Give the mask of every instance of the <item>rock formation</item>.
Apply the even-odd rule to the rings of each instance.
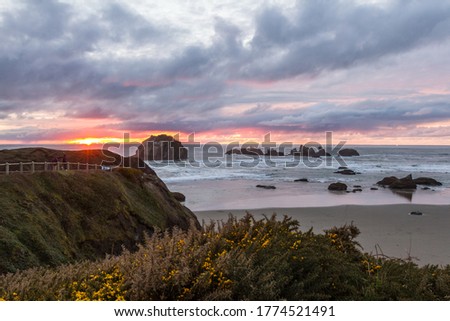
[[[347,185],[343,183],[337,182],[338,183],[333,183],[328,186],[328,190],[333,191],[346,191],[347,189]]]
[[[182,144],[182,143],[170,136],[162,134],[164,135],[153,136],[143,141],[141,146],[139,146],[137,153],[140,159],[152,161],[157,161],[176,160],[174,161],[186,160],[188,157],[188,151]]]
[[[386,177],[382,180],[378,182],[377,183],[377,184],[385,187],[387,186],[392,189],[416,189],[417,185],[412,178],[411,174],[403,178],[398,178],[393,176],[391,177]]]
[[[240,148],[242,149],[235,148],[226,152],[227,155],[235,154],[253,156],[260,156],[264,155],[263,151],[261,149],[253,147],[248,147],[246,148]]]
[[[432,178],[426,177],[421,177],[414,179],[414,183],[418,184],[416,185],[434,186],[442,186],[442,183]]]
[[[348,149],[343,149],[338,152],[338,153],[340,156],[349,157],[356,156],[360,156],[359,152],[357,150],[350,148],[346,148]]]

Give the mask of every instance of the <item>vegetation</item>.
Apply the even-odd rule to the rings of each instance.
[[[412,262],[394,259],[378,258],[362,252],[355,239],[360,231],[353,225],[334,228],[322,234],[316,234],[311,231],[301,232],[298,222],[286,217],[279,221],[275,216],[257,221],[249,214],[239,221],[233,217],[223,224],[209,224],[200,229],[193,227],[185,231],[178,229],[155,233],[135,252],[125,251],[119,256],[112,256],[96,262],[82,262],[49,269],[40,267],[0,277],[0,298],[4,300],[450,300],[450,266],[443,267],[431,266],[419,267]]]
[[[131,250],[137,250],[137,243],[144,241],[145,234],[152,234],[155,229],[166,229],[175,226],[188,229],[191,220],[197,221],[194,214],[176,200],[160,179],[154,174],[149,174],[137,169],[127,168],[120,168],[112,172],[95,171],[89,173],[78,171],[37,172],[33,174],[22,174],[0,175],[0,273],[13,272],[36,266],[55,266],[80,260],[103,258],[107,254],[119,254],[124,246]]]

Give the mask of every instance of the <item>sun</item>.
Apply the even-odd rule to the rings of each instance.
[[[94,138],[90,137],[88,138],[83,138],[71,140],[69,142],[70,144],[74,144],[87,145],[89,146],[93,144],[104,144],[110,142],[114,142],[118,140],[117,138],[104,137],[100,138]]]

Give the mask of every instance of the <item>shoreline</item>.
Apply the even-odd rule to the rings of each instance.
[[[410,257],[419,265],[433,264],[442,265],[450,264],[450,209],[450,205],[404,204],[386,205],[344,205],[321,207],[270,207],[244,210],[240,209],[194,211],[199,221],[203,222],[226,220],[230,213],[239,218],[244,216],[247,211],[259,219],[265,215],[270,216],[274,213],[281,217],[287,215],[299,221],[302,229],[306,231],[312,228],[315,233],[322,233],[324,229],[328,229],[334,226],[341,226],[352,223],[360,229],[361,233],[356,240],[361,244],[364,252],[381,254],[391,257],[404,259]],[[414,211],[419,211],[424,215],[409,215]]]

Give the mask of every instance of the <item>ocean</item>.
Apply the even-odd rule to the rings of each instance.
[[[182,162],[149,163],[170,190],[183,193],[186,197],[185,205],[194,211],[238,209],[250,209],[274,207],[288,208],[293,207],[316,207],[352,204],[361,205],[403,204],[405,203],[446,205],[450,204],[450,146],[345,146],[345,148],[355,148],[361,155],[356,157],[343,157],[345,165],[328,156],[313,160],[309,163],[297,160],[292,156],[264,157],[253,158],[244,155],[218,156],[205,160],[205,148],[197,148],[191,160],[198,162],[194,164]],[[396,192],[376,186],[376,182],[388,176],[404,177],[410,174],[414,177],[430,177],[439,181],[444,185],[424,190],[420,187],[413,193]],[[329,184],[334,182],[343,182],[352,189],[356,186],[361,186],[362,192],[350,193],[336,193],[327,190]],[[85,149],[84,145],[41,145],[41,147],[70,150]],[[334,173],[341,166],[345,166],[361,174],[349,176]],[[0,145],[0,150],[24,147],[37,147],[37,145]],[[277,188],[269,190],[258,188],[255,185],[271,185]],[[304,177],[308,182],[293,182]],[[215,148],[210,148],[210,155],[214,153]],[[101,148],[100,144],[89,148]],[[371,190],[374,186],[377,190]]]
[[[271,157],[272,164],[267,164],[267,157],[263,156],[255,159],[244,155],[234,155],[231,161],[227,162],[225,157],[211,158],[210,163],[218,162],[215,167],[200,161],[196,166],[173,162],[159,166],[152,166],[171,191],[177,191],[186,195],[186,206],[195,211],[237,209],[250,209],[272,207],[310,207],[343,205],[347,204],[364,205],[399,204],[407,203],[424,204],[450,204],[450,146],[348,146],[356,149],[361,155],[356,157],[343,157],[345,164],[339,163],[333,158],[312,159],[313,164],[294,163],[294,156]],[[420,187],[413,193],[396,192],[374,185],[380,180],[388,176],[404,177],[410,174],[414,177],[430,177],[439,181],[444,185],[424,190]],[[328,185],[334,182],[343,182],[352,189],[356,186],[361,186],[362,192],[350,193],[339,193],[327,191]],[[334,173],[342,164],[360,174],[350,176]],[[271,185],[277,188],[268,190],[256,188],[256,185]],[[195,160],[201,160],[204,152],[199,148],[195,154]],[[308,182],[294,182],[295,179],[307,178]],[[371,190],[372,186],[379,190]]]

